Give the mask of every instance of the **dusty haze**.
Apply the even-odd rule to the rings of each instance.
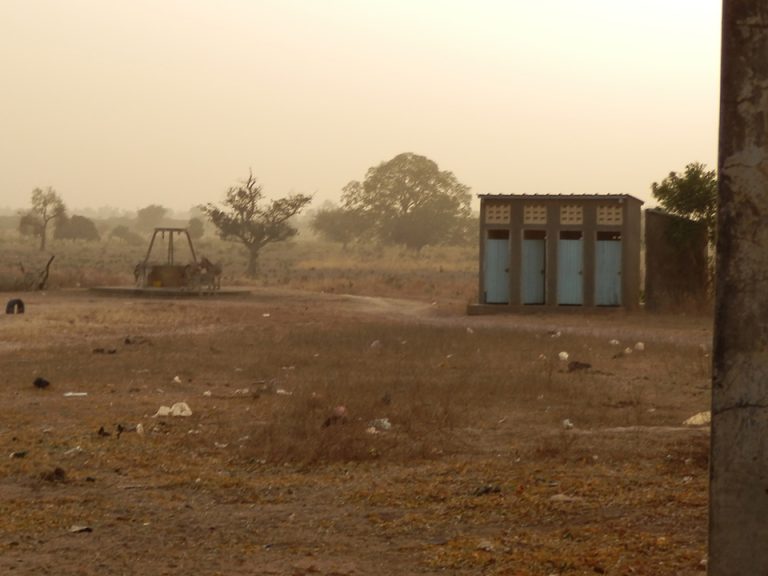
[[[107,205],[132,209],[156,202],[178,210],[217,199],[251,168],[269,195],[301,192],[336,201],[345,182],[363,177],[367,168],[404,151],[427,155],[478,193],[629,193],[648,201],[650,183],[694,160],[716,165],[720,6],[718,0],[650,0],[639,4],[606,0],[531,2],[519,0],[430,1],[192,0],[4,0],[0,5],[0,69],[3,75],[0,114],[0,208],[24,208],[34,187],[52,185],[72,208]]]

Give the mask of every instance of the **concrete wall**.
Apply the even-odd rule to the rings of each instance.
[[[645,301],[647,310],[661,312],[697,312],[706,310],[709,306],[708,287],[707,229],[705,224],[692,221],[657,210],[645,210],[645,239],[646,243],[645,260],[646,265],[645,278]]]

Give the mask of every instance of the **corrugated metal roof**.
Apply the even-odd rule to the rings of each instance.
[[[645,203],[638,198],[625,194],[604,194],[600,195],[586,194],[478,194],[478,198],[483,199],[520,200],[572,200],[576,199],[591,200],[608,200],[631,199],[641,204]]]

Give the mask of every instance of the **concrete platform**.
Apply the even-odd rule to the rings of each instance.
[[[105,296],[114,296],[148,298],[227,298],[249,296],[252,290],[240,288],[223,288],[219,290],[186,290],[178,288],[162,288],[148,287],[144,288],[134,287],[94,287],[89,289],[90,292]]]
[[[596,306],[568,305],[520,305],[498,304],[478,304],[476,303],[467,305],[466,313],[471,316],[484,315],[495,315],[512,314],[516,315],[527,314],[587,314],[591,315],[600,314],[616,314],[629,312],[627,308],[620,306]]]

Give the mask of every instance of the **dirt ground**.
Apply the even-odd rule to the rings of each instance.
[[[702,575],[706,568],[708,430],[681,425],[686,418],[708,408],[710,324],[706,319],[637,314],[465,316],[459,304],[408,301],[279,290],[256,290],[250,297],[231,299],[150,300],[96,296],[85,291],[25,295],[26,313],[0,317],[0,574],[58,575],[265,574],[283,575],[474,574],[553,575],[578,574]],[[154,416],[159,408],[186,401],[192,416]],[[40,377],[50,384],[41,388],[32,383]]]

